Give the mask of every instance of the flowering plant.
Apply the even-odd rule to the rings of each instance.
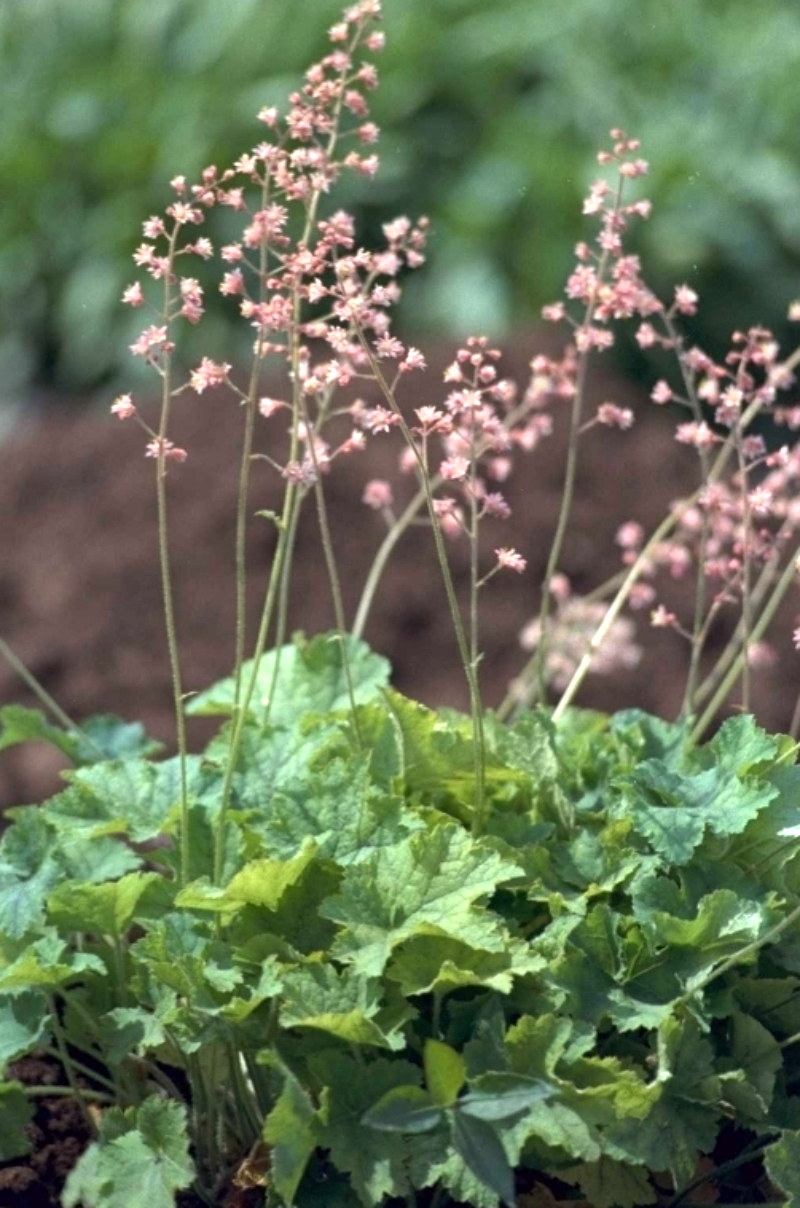
[[[123,300],[154,313],[131,349],[159,374],[163,396],[155,426],[127,394],[113,402],[114,415],[142,424],[156,473],[159,549],[179,751],[165,760],[141,729],[104,716],[77,726],[42,694],[60,725],[31,709],[2,709],[2,745],[46,737],[74,762],[66,788],[41,807],[18,807],[0,846],[0,1055],[9,1072],[0,1089],[0,1161],[24,1152],[35,1092],[14,1078],[14,1061],[34,1049],[54,1055],[76,1100],[92,1139],[67,1179],[61,1203],[98,1208],[196,1202],[315,1204],[323,1194],[349,1205],[395,1200],[514,1205],[519,1194],[568,1194],[597,1208],[679,1202],[702,1181],[729,1186],[745,1159],[725,1155],[732,1143],[790,1197],[799,1195],[797,925],[799,909],[796,742],[764,733],[747,712],[754,655],[795,573],[797,451],[771,451],[750,427],[763,410],[796,427],[795,409],[777,407],[800,353],[783,360],[768,331],[738,332],[724,364],[685,344],[678,325],[698,304],[686,285],[665,306],[647,286],[625,240],[630,223],[649,217],[650,204],[626,192],[647,171],[636,141],[617,129],[601,160],[615,175],[593,185],[584,209],[601,223],[596,242],[579,245],[566,299],[544,315],[573,329],[563,358],[536,357],[524,392],[499,376],[499,353],[483,338],[468,339],[446,371],[447,397],[406,412],[398,399],[402,380],[425,369],[425,357],[390,332],[401,270],[422,264],[428,224],[403,218],[385,225],[382,251],[360,248],[350,216],[322,208],[343,170],[373,175],[377,134],[366,100],[378,74],[360,55],[381,50],[380,0],[358,0],[329,32],[334,49],[309,71],[284,120],[271,108],[258,114],[268,136],[226,170],[209,167],[195,186],[177,176],[165,215],[148,219],[135,260],[155,285],[131,284]],[[580,599],[560,568],[583,434],[596,425],[628,429],[634,414],[610,402],[584,414],[589,358],[613,344],[615,323],[634,318],[639,345],[674,352],[679,383],[657,382],[651,400],[689,409],[676,437],[697,452],[699,484],[649,537],[632,521],[616,534],[624,566],[609,584]],[[240,402],[243,426],[236,533],[237,626],[232,676],[198,694],[185,692],[169,559],[168,484],[190,452],[172,440],[175,401],[217,387]],[[480,532],[510,512],[501,488],[516,453],[536,450],[560,405],[571,413],[563,499],[537,618],[522,634],[532,656],[497,711],[481,702],[479,597],[498,574],[525,572],[525,556],[501,543],[485,566]],[[388,688],[389,666],[361,641],[382,572],[399,537],[423,518],[433,539],[469,693],[469,715],[427,709]],[[633,709],[608,717],[572,707],[587,672],[635,656],[625,606],[650,608],[653,624],[679,629],[690,649],[681,716],[667,723]],[[325,487],[338,462],[388,433],[401,437],[406,502],[385,479],[369,481],[363,498],[388,524],[352,623],[345,616]],[[242,220],[240,237],[221,246],[221,288],[254,331],[253,363],[244,379],[210,355],[182,379],[176,354],[182,327],[203,319],[203,275],[216,250],[198,230],[222,206]],[[291,567],[300,509],[313,500],[337,621],[333,634],[288,640]],[[262,463],[285,484],[261,620],[248,658],[245,535],[254,466]],[[659,570],[686,577],[695,566],[694,616],[684,623],[658,594]],[[702,654],[719,609],[735,601],[741,618],[717,665],[704,672]],[[200,756],[187,750],[186,715],[221,716],[221,728]],[[470,548],[469,600],[462,616],[447,550],[457,540]],[[711,722],[739,678],[744,711],[706,739]],[[265,394],[265,368],[277,359],[288,367],[285,393]],[[268,452],[259,452],[259,426],[270,424]]]

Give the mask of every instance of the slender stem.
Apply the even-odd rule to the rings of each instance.
[[[472,826],[475,836],[482,834],[485,810],[485,743],[482,705],[476,672],[465,632],[443,536],[434,505],[432,479],[425,471],[424,462],[403,414],[362,329],[357,327],[357,335],[368,359],[375,379],[390,408],[396,416],[404,439],[417,460],[420,480],[432,529],[435,547],[462,665],[468,685],[473,731],[473,749],[476,785],[476,796]]]
[[[67,732],[74,733],[81,737],[95,752],[101,759],[105,757],[105,753],[58,704],[14,652],[8,644],[0,636],[0,653],[42,704]]]
[[[172,352],[164,351],[162,365],[162,400],[157,442],[156,478],[158,543],[163,603],[173,697],[179,765],[180,793],[180,884],[185,885],[189,878],[189,817],[187,771],[187,749],[182,680],[178,646],[171,572],[168,529],[168,514],[166,484],[166,458],[172,390]],[[171,306],[171,294],[172,266],[175,258],[177,237],[180,227],[177,223],[170,234],[168,257],[169,270],[164,274],[164,320],[168,325]]]
[[[717,686],[741,648],[744,624],[740,618],[723,652],[716,661],[711,671],[695,690],[694,701],[695,706],[707,699]],[[760,609],[763,601],[776,579],[780,569],[780,561],[776,558],[771,558],[764,565],[755,586],[751,589],[751,601],[753,610]],[[776,544],[781,543],[782,528],[776,540]],[[791,528],[788,523],[784,527],[788,536]]]
[[[378,585],[394,549],[399,540],[412,525],[419,512],[425,506],[426,494],[424,488],[420,488],[413,497],[401,515],[387,532],[375,557],[368,573],[351,630],[352,635],[358,639],[362,636],[377,589]],[[434,479],[434,488],[438,485]]]
[[[65,1097],[76,1098],[73,1086],[55,1086],[51,1085],[41,1086],[27,1086],[23,1087],[26,1097],[33,1098]],[[86,1101],[113,1106],[118,1102],[116,1094],[109,1094],[104,1092],[84,1089],[80,1092]]]
[[[751,643],[757,642],[761,639],[771,623],[778,608],[791,587],[796,577],[795,561],[800,554],[799,546],[785,569],[771,597],[749,635]],[[692,730],[689,740],[692,744],[698,741],[718,710],[724,702],[741,671],[741,665],[747,656],[747,647],[743,645],[723,680],[703,714]]]
[[[328,517],[324,490],[315,445],[315,435],[304,407],[309,453],[314,470],[314,490],[320,533],[331,590],[337,631],[340,647],[343,671],[350,707],[356,749],[359,753],[363,751],[363,743],[358,718],[355,694],[347,640],[347,633],[341,587]]]
[[[70,1054],[70,1059],[73,1069],[77,1072],[94,1081],[116,1097],[118,1093],[118,1088],[114,1082]],[[44,1046],[41,1051],[45,1055],[51,1056],[62,1062],[62,1054],[58,1047]]]
[[[94,1138],[98,1135],[94,1119],[88,1107],[84,1090],[79,1086],[72,1058],[68,1050],[63,1030],[58,1014],[57,1004],[52,996],[49,996],[50,1023],[59,1059],[63,1068],[72,1093],[79,1106],[87,1124],[90,1134]]]
[[[672,513],[663,520],[641,552],[625,577],[623,583],[592,638],[567,687],[564,691],[553,713],[553,721],[557,722],[571,703],[581,686],[589,669],[594,656],[602,644],[615,621],[626,604],[630,590],[637,580],[648,560],[651,548],[663,539],[677,522],[676,514]],[[687,509],[694,503],[701,487],[697,492],[681,505],[681,512]]]

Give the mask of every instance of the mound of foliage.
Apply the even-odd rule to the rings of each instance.
[[[515,1179],[555,1178],[595,1208],[638,1208],[687,1189],[723,1131],[735,1126],[780,1188],[799,1197],[800,871],[798,860],[800,774],[791,740],[769,736],[745,715],[727,721],[712,740],[692,748],[685,728],[630,710],[611,717],[570,709],[555,727],[544,710],[526,712],[509,727],[486,718],[486,808],[476,814],[473,738],[469,719],[451,711],[431,711],[389,689],[387,662],[352,640],[349,651],[356,711],[350,712],[338,638],[297,639],[265,658],[234,775],[234,806],[219,826],[235,686],[227,680],[194,698],[191,713],[221,715],[223,726],[202,755],[189,757],[191,879],[178,887],[177,760],[161,760],[139,728],[102,717],[66,736],[32,709],[3,708],[1,746],[34,739],[55,741],[75,762],[65,789],[41,807],[18,807],[0,845],[0,1062],[41,1050],[58,1054],[97,1134],[66,1184],[64,1208],[166,1208],[195,1177],[210,1204],[231,1176],[246,1171],[285,1203],[375,1206],[436,1187],[438,1203],[514,1204]],[[0,1092],[0,1161],[24,1151],[30,1107],[23,1087],[7,1081]]]

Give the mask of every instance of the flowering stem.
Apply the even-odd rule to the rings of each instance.
[[[464,628],[440,524],[435,511],[433,493],[433,480],[428,473],[412,434],[369,344],[361,328],[356,327],[358,338],[369,360],[375,378],[390,408],[397,417],[399,426],[407,446],[417,459],[421,486],[432,528],[437,557],[454,628],[458,649],[468,686],[473,730],[473,737],[476,795],[472,826],[473,833],[477,836],[483,831],[485,810],[485,741],[483,725],[483,712],[476,670]]]
[[[342,666],[350,707],[356,748],[359,753],[363,751],[363,742],[359,725],[353,681],[347,642],[347,634],[341,588],[328,518],[325,496],[315,446],[315,437],[305,407],[304,409],[309,452],[315,475],[314,490],[320,532],[330,584],[341,654]]]
[[[694,617],[690,661],[680,714],[681,719],[691,714],[706,632],[703,619],[705,612],[706,584],[704,572],[699,568],[695,583]],[[670,342],[677,351],[677,359],[689,407],[697,423],[702,422],[702,410],[693,379],[684,358],[680,353],[681,340],[668,311],[661,316]],[[707,548],[710,521],[707,511],[703,508],[699,540],[700,550]],[[709,482],[709,459],[707,450],[701,446],[698,450],[701,472],[701,483]]]
[[[187,749],[182,680],[176,626],[170,562],[166,476],[166,458],[172,388],[172,353],[166,348],[163,355],[162,380],[162,399],[157,444],[156,473],[157,519],[160,573],[176,727],[179,767],[180,797],[180,885],[185,886],[189,879],[189,814],[187,772]],[[169,270],[164,277],[164,318],[168,321],[171,308],[171,280],[177,237],[181,226],[176,223],[170,236],[168,258]]]
[[[567,687],[564,691],[553,713],[553,721],[557,722],[571,703],[581,686],[590,667],[593,658],[605,639],[613,624],[626,604],[630,591],[640,576],[649,558],[650,550],[668,534],[677,522],[678,516],[674,513],[667,516],[653,534],[642,550],[626,575],[624,581],[594,634]],[[680,510],[685,510],[695,502],[701,487],[694,495],[684,502]]]
[[[688,740],[693,744],[699,741],[738,678],[741,674],[742,666],[747,657],[747,645],[742,644],[737,656],[706,709],[692,730]],[[792,584],[796,575],[795,561],[800,555],[800,547],[798,547],[783,572],[769,601],[749,634],[750,643],[758,642],[762,638],[772,621],[777,610]]]
[[[364,585],[351,631],[354,637],[361,638],[366,625],[371,607],[374,600],[378,585],[394,548],[404,534],[413,524],[420,510],[425,505],[426,495],[424,488],[419,489],[401,515],[389,529],[372,563]],[[435,477],[431,482],[434,490],[438,483]]]

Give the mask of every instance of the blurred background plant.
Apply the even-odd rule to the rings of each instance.
[[[800,7],[788,0],[719,0],[714,6],[661,0],[383,0],[388,41],[372,114],[383,130],[378,182],[344,180],[335,203],[355,211],[365,243],[377,237],[379,224],[399,213],[429,214],[433,227],[430,269],[408,287],[399,318],[404,332],[455,335],[478,330],[499,338],[532,321],[542,304],[558,297],[583,230],[579,204],[591,172],[592,154],[614,124],[640,137],[653,170],[645,191],[657,204],[656,219],[643,227],[639,245],[651,284],[669,295],[673,280],[686,280],[704,300],[693,336],[719,353],[733,327],[759,320],[782,334],[787,302],[800,292],[800,90]],[[173,174],[194,178],[207,163],[226,164],[260,137],[253,116],[261,105],[283,104],[304,66],[324,49],[326,28],[339,16],[340,0],[4,0],[0,12],[0,156],[3,184],[0,208],[0,399],[88,397],[130,385],[135,369],[126,352],[142,320],[117,304],[122,290],[135,276],[130,254],[139,239],[142,216],[164,210]],[[224,298],[209,299],[215,328],[204,325],[202,353],[231,357]]]

